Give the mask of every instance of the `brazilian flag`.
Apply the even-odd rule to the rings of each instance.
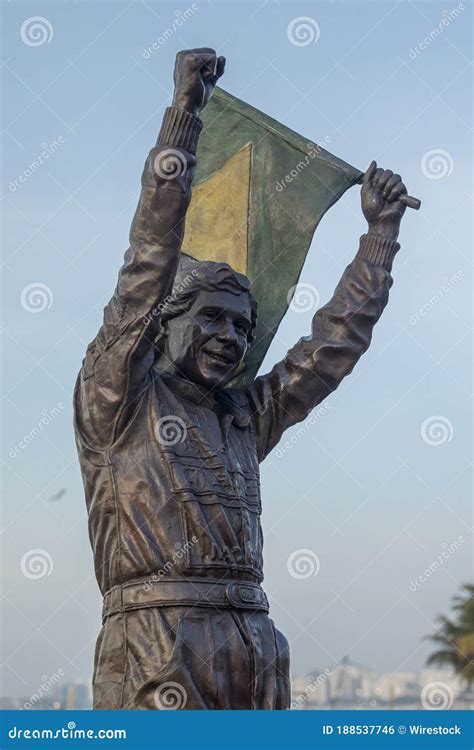
[[[275,333],[289,305],[316,228],[323,215],[348,189],[360,180],[361,172],[263,113],[217,87],[203,114],[204,125],[197,152],[197,166],[192,199],[187,215],[183,251],[196,259],[226,262],[235,270],[248,276],[258,305],[258,321],[255,341],[249,351],[238,379],[241,384],[250,382],[255,377]]]

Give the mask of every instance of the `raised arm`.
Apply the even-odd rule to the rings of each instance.
[[[172,291],[184,230],[185,215],[191,198],[191,185],[194,173],[197,142],[202,126],[199,114],[209,99],[216,83],[224,69],[225,58],[217,58],[214,50],[206,48],[180,52],[177,56],[174,73],[175,91],[172,106],[166,110],[156,147],[151,150],[144,167],[141,194],[130,232],[130,246],[126,253],[113,297],[105,308],[103,322],[97,336],[88,348],[76,386],[75,409],[78,427],[92,445],[103,448],[111,444],[126,424],[143,389],[155,357],[154,344],[161,305]]]
[[[268,375],[257,378],[247,391],[257,433],[259,457],[262,461],[278,442],[286,429],[305,418],[313,408],[335,390],[345,376],[349,374],[370,343],[373,329],[387,303],[392,280],[391,271],[393,259],[400,246],[397,241],[400,223],[405,209],[399,198],[407,192],[399,176],[388,170],[378,169],[373,161],[364,177],[362,192],[362,208],[369,225],[367,234],[362,236],[357,256],[346,269],[330,301],[316,313],[313,319],[311,335],[303,338],[288,352],[284,360],[276,365]]]

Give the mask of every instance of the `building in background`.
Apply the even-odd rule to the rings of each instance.
[[[0,697],[0,710],[86,710],[92,708],[92,692],[90,682],[78,681],[76,682],[65,682],[54,685],[52,689],[48,691],[39,691],[31,696],[12,697],[6,696]]]
[[[292,683],[292,710],[338,709],[474,709],[474,694],[469,692],[461,679],[452,672],[444,670],[426,670],[419,673],[413,672],[378,674],[372,670],[346,657],[332,669],[316,669],[307,675],[295,678]]]

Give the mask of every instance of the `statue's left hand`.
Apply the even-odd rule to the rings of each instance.
[[[174,76],[175,90],[172,104],[181,108],[197,117],[210,98],[218,80],[223,74],[226,60],[224,56],[217,57],[215,50],[208,48],[199,48],[179,52],[176,57]]]
[[[374,234],[392,240],[397,240],[401,220],[407,207],[400,200],[400,196],[408,194],[400,176],[389,170],[380,169],[373,160],[364,176],[361,193],[362,209],[369,226],[369,234]]]

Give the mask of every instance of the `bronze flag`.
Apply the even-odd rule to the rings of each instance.
[[[249,276],[258,305],[258,322],[255,341],[249,351],[238,379],[241,385],[253,380],[291,300],[292,291],[298,280],[316,228],[325,212],[353,185],[359,181],[361,172],[309,140],[304,138],[265,114],[217,87],[203,114],[204,126],[197,153],[197,168],[191,204],[187,216],[183,251],[196,259],[227,262],[236,270]]]

